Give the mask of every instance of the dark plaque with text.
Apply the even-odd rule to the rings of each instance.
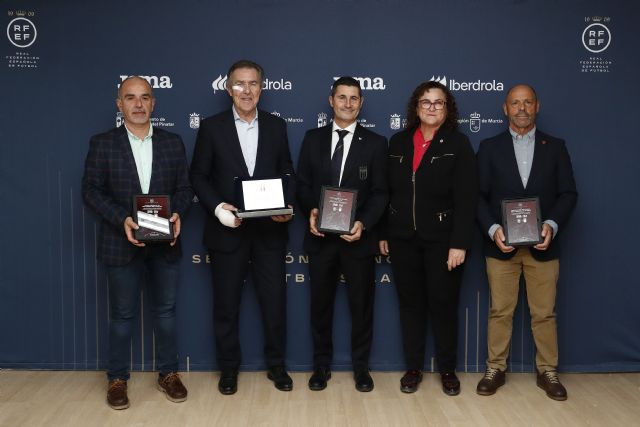
[[[533,198],[511,199],[502,201],[503,227],[505,234],[507,246],[528,246],[535,245],[542,242],[541,233],[541,217],[539,199],[536,197]]]
[[[354,222],[355,212],[357,204],[357,190],[323,186],[321,192],[321,196],[319,205],[318,230],[325,233],[350,234]]]
[[[133,218],[140,228],[134,231],[134,235],[135,239],[141,242],[171,242],[174,238],[173,227],[173,223],[169,222],[171,216],[170,199],[169,195],[137,195],[133,197]]]

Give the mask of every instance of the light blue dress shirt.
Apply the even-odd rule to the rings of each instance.
[[[258,143],[259,128],[258,123],[258,114],[257,110],[254,118],[250,123],[241,118],[233,105],[232,109],[235,121],[235,124],[242,152],[250,176],[253,176],[255,168],[256,162]]]
[[[152,170],[153,152],[152,143],[153,127],[150,123],[148,133],[142,140],[128,130],[125,123],[125,126],[135,162],[141,188],[144,194],[148,194],[149,190]]]

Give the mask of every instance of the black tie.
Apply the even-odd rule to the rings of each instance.
[[[346,130],[336,130],[339,136],[339,139],[334,150],[331,160],[332,185],[338,187],[340,183],[340,175],[342,163],[344,147],[344,137],[350,132]]]

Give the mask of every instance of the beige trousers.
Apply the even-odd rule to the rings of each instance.
[[[544,262],[538,261],[532,256],[528,248],[520,248],[510,260],[502,260],[486,257],[487,272],[491,296],[491,304],[488,323],[488,355],[487,366],[505,371],[507,367],[506,361],[508,356],[512,332],[513,316],[518,300],[520,276],[524,273],[527,297],[531,318],[531,326],[536,348],[536,365],[538,372],[542,372],[556,369],[558,362],[557,332],[555,306],[557,281],[559,274],[559,259]]]

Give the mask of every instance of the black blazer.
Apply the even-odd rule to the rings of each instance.
[[[410,238],[415,233],[424,240],[445,243],[451,248],[468,249],[471,244],[477,197],[477,175],[474,152],[467,137],[458,131],[440,128],[436,133],[414,176],[413,171],[413,136],[416,129],[412,128],[397,133],[391,138],[388,154],[388,162],[390,201],[387,214],[386,229],[382,234],[383,238]]]
[[[251,236],[269,248],[273,249],[286,247],[287,237],[287,223],[277,223],[269,218],[259,218],[245,219],[239,227],[232,228],[222,225],[214,214],[215,208],[222,202],[236,204],[234,177],[248,177],[249,173],[243,157],[232,110],[230,109],[202,121],[197,136],[191,167],[191,181],[201,204],[208,214],[204,232],[204,244],[210,249],[225,252],[234,251],[243,239]],[[258,109],[259,137],[254,177],[266,177],[290,174],[285,202],[293,206],[295,197],[295,178],[289,149],[286,124],[282,119]]]
[[[378,223],[388,202],[385,158],[387,146],[387,139],[357,124],[352,140],[345,164],[340,187],[358,190],[355,220],[363,223],[365,229],[360,240],[351,243],[344,241],[345,245],[353,250],[355,255],[362,256],[375,254],[377,250],[377,240],[370,230]],[[312,129],[306,132],[300,153],[298,165],[298,198],[306,219],[313,208],[318,208],[322,185],[331,186],[331,152],[332,124],[320,128]],[[304,249],[311,254],[320,250],[324,240],[334,236],[316,237],[307,229],[304,241]]]
[[[97,251],[97,258],[108,265],[123,265],[129,262],[137,252],[144,249],[135,246],[128,241],[124,232],[123,224],[126,217],[132,216],[132,208],[133,196],[142,193],[135,163],[125,126],[91,137],[89,151],[86,157],[84,175],[82,181],[82,194],[85,201],[102,219]],[[183,143],[179,135],[154,127],[152,139],[153,155],[149,194],[167,194],[171,196],[171,210],[183,218],[191,203],[193,195],[188,176],[188,167]],[[151,250],[163,251],[168,260],[176,260],[181,256],[180,239],[173,247],[167,244],[146,246]]]
[[[501,200],[505,199],[538,196],[540,200],[542,221],[550,219],[558,224],[559,232],[545,252],[531,248],[532,256],[541,261],[559,258],[558,239],[568,220],[576,204],[577,192],[570,158],[564,141],[539,131],[535,133],[534,155],[527,187],[523,187],[519,173],[511,134],[506,131],[496,136],[482,141],[477,155],[479,174],[480,198],[478,206],[478,219],[485,242],[485,252],[487,256],[504,260],[512,257],[516,251],[504,255],[488,236],[488,229],[494,224],[502,224]]]

